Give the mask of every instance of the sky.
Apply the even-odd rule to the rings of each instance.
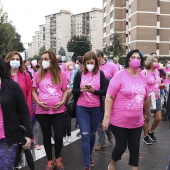
[[[36,31],[39,31],[39,25],[45,24],[45,16],[48,15],[52,14],[57,13],[62,9],[68,10],[72,12],[71,13],[75,14],[89,11],[94,7],[98,8],[102,8],[102,0],[0,0],[0,1],[3,6],[4,12],[5,10],[8,14],[9,20],[12,20],[13,25],[16,27],[17,31],[21,36],[21,39],[22,43],[29,43],[32,41],[32,36],[34,36]],[[26,48],[26,44],[25,45]]]

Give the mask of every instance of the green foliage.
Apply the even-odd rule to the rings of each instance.
[[[112,39],[111,37],[112,45],[107,46],[107,45],[104,47],[103,52],[107,55],[113,57],[119,57],[124,55],[125,51],[122,46],[121,41],[118,34],[116,33],[115,33],[111,35]]]
[[[21,42],[21,36],[17,33],[15,28],[12,24],[12,22],[8,21],[8,17],[7,13],[3,11],[3,8],[0,3],[0,53],[5,59],[6,54],[10,52],[10,51],[14,51],[14,50],[19,52],[23,52],[25,50],[22,43]]]
[[[72,58],[72,60],[74,60],[75,61],[78,55],[79,56],[84,56],[85,53],[91,50],[91,44],[87,37],[85,36],[73,36],[67,44],[67,48],[68,52],[74,52],[74,54]]]
[[[41,56],[39,55],[34,55],[32,60],[37,60],[37,63],[41,58]]]
[[[45,46],[46,45],[42,46],[39,50],[39,56],[41,56],[41,55],[45,50],[46,52]]]
[[[66,53],[63,47],[61,47],[58,52],[58,55],[65,56],[66,56]]]
[[[34,59],[29,57],[27,59],[28,61],[32,61]]]

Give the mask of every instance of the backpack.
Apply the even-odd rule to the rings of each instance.
[[[78,99],[79,98],[75,98],[72,92],[72,90],[70,90],[67,95],[65,103],[65,107],[66,105],[68,115],[72,118],[76,118],[76,106]],[[80,77],[82,74],[82,72],[80,72]]]
[[[69,91],[66,98],[65,105],[66,106],[68,115],[72,118],[76,118],[76,104],[73,93],[72,94],[72,90],[70,91]]]

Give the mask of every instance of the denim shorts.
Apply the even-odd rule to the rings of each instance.
[[[156,109],[153,110],[153,113],[157,112],[161,110],[161,102],[160,98],[156,100]]]

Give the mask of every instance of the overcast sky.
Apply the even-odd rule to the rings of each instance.
[[[60,12],[59,11],[59,10],[63,9],[71,11],[71,13],[75,14],[90,11],[93,7],[102,8],[102,0],[0,0],[1,4],[3,5],[4,9],[8,14],[10,20],[12,20],[14,26],[15,24],[17,31],[21,36],[21,39],[23,43],[28,43],[32,41],[32,36],[35,35],[35,31],[36,31],[40,30],[38,26],[44,24],[45,22],[45,18],[44,16],[56,13]]]

